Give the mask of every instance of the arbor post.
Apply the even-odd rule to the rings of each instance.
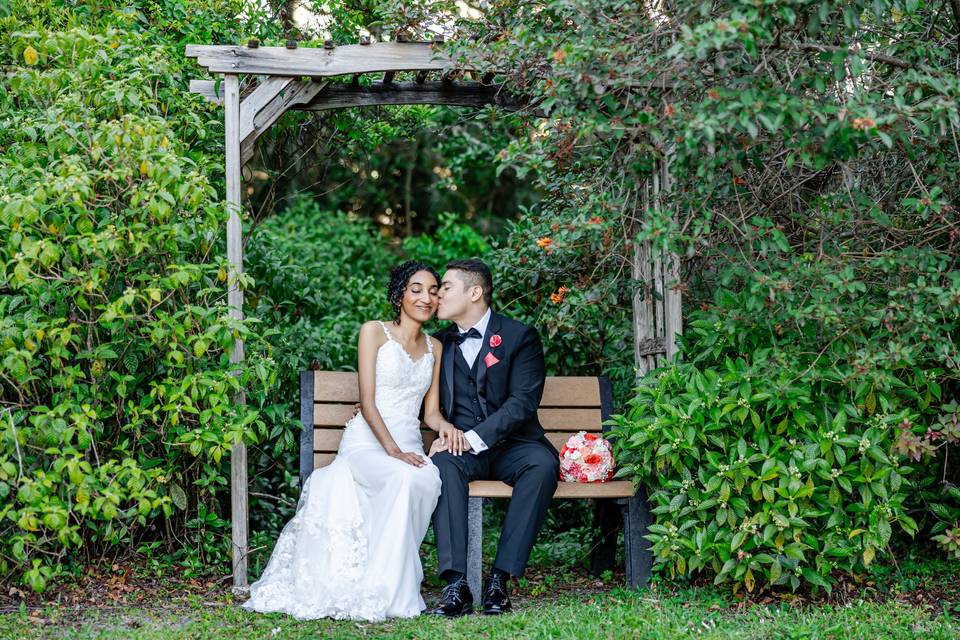
[[[634,243],[632,261],[632,275],[636,288],[633,299],[634,347],[638,378],[673,358],[676,353],[676,337],[682,334],[681,306],[682,296],[680,284],[680,257],[671,250],[658,248],[649,240]],[[672,155],[669,151],[663,158],[657,160],[654,172],[641,189],[640,196],[643,216],[651,207],[663,208],[671,205],[666,202],[672,185],[670,161]]]
[[[228,289],[228,304],[230,317],[241,321],[243,317],[243,295],[239,285],[239,278],[243,271],[241,205],[240,103],[239,80],[237,74],[225,74],[224,79],[225,134],[225,168],[226,198],[229,211],[227,226],[227,255],[231,270]],[[233,590],[237,595],[248,592],[247,565],[248,541],[247,454],[245,445],[242,441],[234,444],[231,451],[231,503]],[[244,360],[244,345],[242,339],[236,338],[230,356],[230,362],[237,365]],[[245,392],[241,389],[234,398],[235,404],[245,405]]]

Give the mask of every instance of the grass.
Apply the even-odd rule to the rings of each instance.
[[[630,590],[619,587],[603,591],[564,593],[556,597],[519,597],[515,613],[497,618],[474,615],[451,621],[427,617],[373,624],[325,620],[301,622],[280,614],[262,615],[240,610],[228,594],[222,593],[210,600],[194,594],[179,601],[167,599],[147,605],[75,608],[52,606],[0,616],[0,638],[132,638],[149,639],[237,637],[282,639],[307,638],[638,638],[661,639],[684,638],[833,638],[960,638],[960,623],[949,615],[935,612],[932,607],[911,605],[902,602],[860,600],[845,604],[793,605],[783,602],[767,605],[740,602],[713,588]]]
[[[497,618],[475,615],[451,621],[425,616],[376,624],[326,620],[298,621],[282,614],[263,615],[240,610],[236,599],[215,582],[190,576],[188,572],[158,574],[143,563],[89,568],[42,597],[12,588],[0,591],[0,639],[63,638],[126,638],[171,640],[175,638],[266,638],[272,640],[308,638],[439,638],[447,639],[605,638],[671,639],[678,638],[789,639],[960,638],[960,563],[909,553],[902,554],[897,565],[876,565],[869,575],[845,577],[838,582],[830,596],[786,593],[761,594],[747,600],[733,596],[729,590],[711,586],[682,586],[656,582],[649,590],[624,589],[622,573],[599,580],[585,575],[582,561],[589,555],[590,531],[573,529],[536,546],[530,571],[513,587],[514,613]],[[428,580],[423,584],[428,605],[437,599],[439,581],[434,578],[436,557],[428,550],[422,555]],[[493,558],[495,540],[485,540],[485,558]]]

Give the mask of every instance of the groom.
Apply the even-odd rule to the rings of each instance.
[[[483,613],[498,614],[509,610],[508,580],[523,574],[536,535],[558,482],[558,453],[547,439],[536,415],[546,381],[543,348],[536,329],[494,313],[491,308],[493,289],[490,269],[479,259],[450,261],[440,287],[438,317],[453,323],[435,335],[444,344],[441,367],[441,406],[446,419],[463,432],[467,452],[457,456],[446,450],[432,457],[442,479],[442,491],[433,518],[441,576],[447,584],[433,613],[453,618],[473,611],[473,597],[467,584],[468,482],[475,480],[501,480],[514,488],[504,523],[493,568],[482,594]]]

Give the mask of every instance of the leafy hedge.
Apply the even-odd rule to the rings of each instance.
[[[735,291],[719,290],[712,305],[691,314],[682,349],[685,362],[667,366],[643,378],[626,414],[617,418],[617,446],[625,471],[651,490],[656,522],[650,534],[658,566],[674,576],[705,573],[748,590],[775,585],[831,587],[835,572],[863,572],[877,558],[889,555],[896,540],[935,536],[947,552],[957,554],[957,543],[944,533],[960,516],[960,491],[940,479],[950,476],[943,453],[960,439],[954,381],[943,374],[957,354],[949,341],[960,329],[956,305],[960,298],[960,273],[944,255],[911,255],[911,270],[893,254],[853,272],[824,270],[824,264],[785,260],[767,264]],[[782,287],[788,273],[792,287]]]
[[[224,558],[226,546],[209,543],[209,527],[220,522],[224,456],[235,441],[255,441],[265,427],[257,410],[259,390],[274,383],[274,367],[251,322],[235,322],[226,313],[225,284],[231,275],[220,252],[225,210],[217,191],[222,156],[216,125],[199,98],[188,94],[180,72],[182,43],[164,40],[164,29],[144,33],[143,23],[176,21],[178,32],[215,38],[237,36],[224,28],[219,12],[237,10],[237,3],[194,3],[189,14],[168,14],[181,5],[99,14],[99,28],[77,26],[75,9],[55,3],[31,3],[1,25],[0,46],[8,76],[0,86],[0,415],[0,575],[19,575],[38,592],[74,559],[165,546],[188,565]],[[247,362],[240,368],[229,365],[227,353],[237,336],[248,341]],[[234,405],[231,396],[243,387],[248,391],[246,408]],[[12,30],[32,19],[48,27],[27,31]]]

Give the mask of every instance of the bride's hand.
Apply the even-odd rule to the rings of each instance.
[[[464,436],[464,432],[450,424],[442,426],[439,430],[439,436],[438,440],[454,455],[458,456],[468,449],[467,444]]]
[[[413,453],[405,452],[398,450],[394,452],[388,452],[388,455],[416,467],[422,467],[426,465],[426,460],[420,455]]]
[[[442,438],[438,437],[439,438],[435,438],[431,444],[428,456],[432,458],[434,454],[448,450],[447,444]]]

